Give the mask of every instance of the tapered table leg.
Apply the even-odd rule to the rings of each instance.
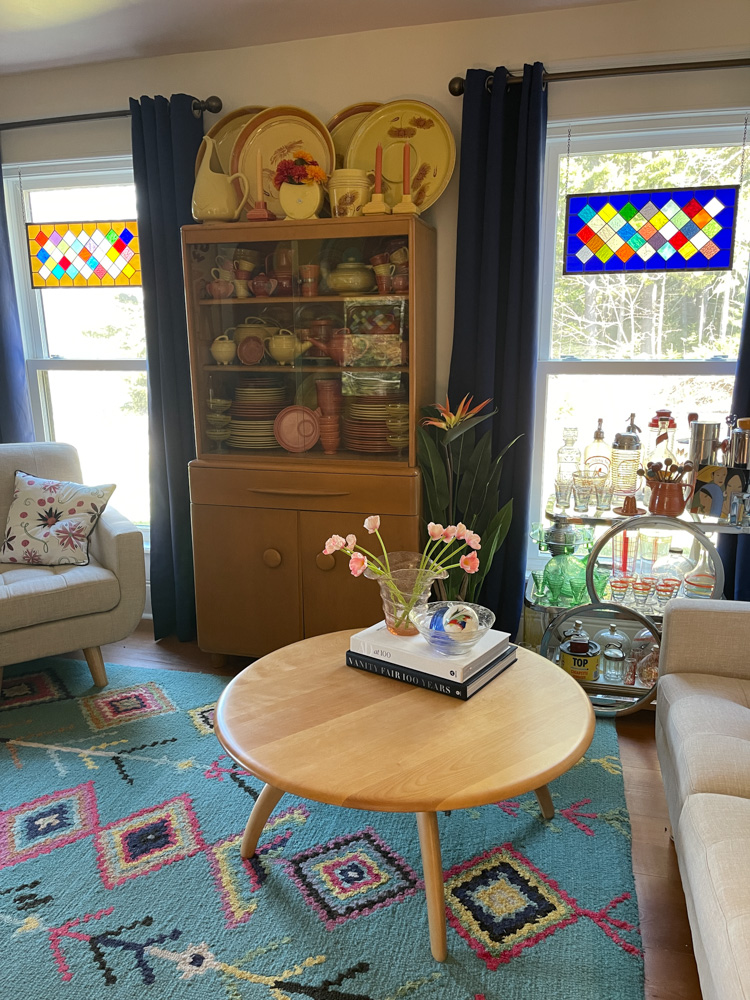
[[[422,860],[428,916],[431,952],[434,958],[441,963],[446,960],[447,950],[444,885],[437,818],[435,812],[417,812],[416,815]]]
[[[271,813],[285,792],[267,783],[260,793],[254,805],[246,825],[241,844],[241,855],[243,859],[250,858],[254,855],[259,837]]]
[[[535,790],[535,794],[537,798],[544,818],[548,820],[552,819],[556,813],[548,786],[546,784]]]

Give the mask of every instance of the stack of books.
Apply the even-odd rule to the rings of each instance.
[[[462,655],[448,656],[436,653],[422,636],[395,636],[389,633],[384,621],[352,635],[346,657],[346,665],[465,700],[469,698],[515,662],[517,646],[510,643],[510,633],[490,629],[472,648]]]

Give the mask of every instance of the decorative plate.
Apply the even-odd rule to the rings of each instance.
[[[266,109],[262,106],[245,106],[235,110],[218,121],[209,129],[206,135],[213,139],[223,171],[229,177],[232,151],[235,140],[247,123],[257,114]],[[202,141],[196,159],[195,169],[196,177],[206,149],[206,144]]]
[[[264,346],[262,340],[258,337],[250,335],[243,338],[237,347],[237,356],[242,364],[247,365],[254,365],[260,362],[264,355]]]
[[[318,441],[320,433],[319,424],[315,413],[308,406],[294,405],[286,408],[279,413],[274,423],[274,434],[279,444],[289,452],[303,452],[309,450]]]
[[[330,133],[333,140],[336,157],[336,168],[343,168],[350,141],[355,131],[370,113],[381,106],[381,102],[369,102],[350,105],[338,112],[327,122],[326,127]]]
[[[231,155],[230,174],[241,173],[248,179],[251,200],[256,199],[256,173],[257,151],[262,155],[264,197],[268,208],[280,217],[286,214],[280,205],[278,191],[272,182],[280,160],[293,158],[295,150],[304,150],[309,152],[328,175],[335,164],[335,153],[333,141],[327,129],[319,119],[303,109],[291,106],[276,106],[261,112],[248,122],[236,138]],[[242,193],[239,181],[235,179],[234,184],[240,198]]]
[[[403,150],[407,140],[411,148],[410,163],[412,200],[422,210],[429,208],[441,195],[451,178],[455,163],[456,151],[454,137],[446,121],[435,109],[424,103],[412,100],[400,100],[384,104],[368,115],[352,136],[346,156],[346,167],[373,171],[375,163],[376,146],[380,143],[384,149],[382,157],[385,201],[393,207],[402,198]]]

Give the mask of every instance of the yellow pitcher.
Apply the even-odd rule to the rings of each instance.
[[[200,221],[237,221],[248,197],[249,187],[247,178],[241,173],[228,176],[223,172],[214,141],[210,136],[204,136],[205,152],[198,169],[192,197],[192,213],[194,218]],[[237,179],[243,195],[238,206],[235,188],[232,182]]]

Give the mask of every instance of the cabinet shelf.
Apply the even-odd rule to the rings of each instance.
[[[337,366],[333,364],[323,365],[312,364],[302,365],[272,365],[268,364],[248,365],[220,365],[205,365],[204,370],[208,372],[216,372],[242,374],[261,371],[287,375],[299,373],[324,373],[347,372],[358,373],[363,372],[396,373],[407,373],[409,369],[408,365],[394,366]]]
[[[198,305],[202,307],[231,306],[241,305],[246,307],[258,304],[269,305],[284,303],[303,305],[322,303],[345,302],[350,300],[387,301],[391,299],[408,299],[409,292],[393,292],[385,295],[370,293],[342,295],[338,294],[312,297],[304,296],[256,296],[244,298],[212,299],[198,299]]]

